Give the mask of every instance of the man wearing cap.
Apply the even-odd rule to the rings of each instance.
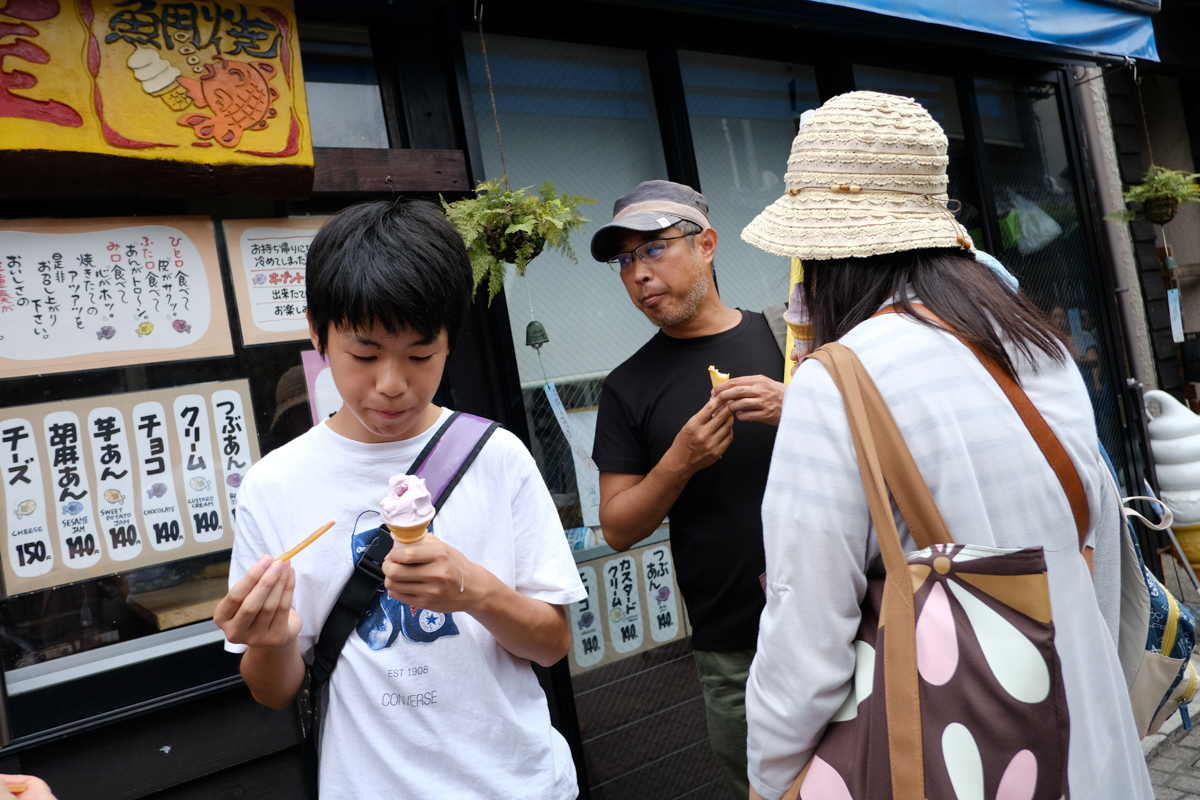
[[[676,575],[692,624],[692,646],[705,700],[710,741],[733,797],[747,797],[745,687],[765,597],[759,577],[765,570],[760,512],[783,395],[783,357],[775,334],[763,314],[726,307],[718,296],[711,271],[719,234],[709,226],[707,200],[692,188],[667,181],[646,181],[614,203],[614,219],[591,239],[592,256],[615,267],[632,302],[661,330],[605,379],[600,400],[593,457],[600,470],[600,519],[605,540],[616,550],[627,550],[654,532],[668,515]],[[708,371],[710,365],[734,377],[714,390]]]

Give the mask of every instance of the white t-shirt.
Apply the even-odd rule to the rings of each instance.
[[[528,661],[510,654],[470,614],[415,611],[381,593],[356,631],[349,636],[326,691],[328,709],[321,723],[320,795],[323,799],[376,797],[433,798],[528,798],[532,800],[568,800],[577,796],[576,774],[567,743],[551,725],[546,698]],[[426,434],[400,443],[368,444],[345,439],[323,423],[262,459],[250,470],[240,489],[229,585],[234,585],[263,553],[281,554],[332,517],[338,524],[290,562],[298,573],[293,605],[304,620],[298,643],[306,660],[311,661],[314,643],[359,554],[381,521],[377,513],[390,476],[405,472],[449,414],[448,410]],[[499,429],[490,439],[430,527],[436,535],[524,595],[558,606],[586,597],[551,498],[528,451],[513,434]],[[242,652],[246,647],[225,643],[227,651]]]

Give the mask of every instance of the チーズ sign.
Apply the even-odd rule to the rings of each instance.
[[[311,191],[313,159],[293,6],[290,0],[161,2],[154,0],[11,0],[0,9],[0,171],[6,175],[4,194],[111,192],[135,188],[139,193],[181,196],[221,194],[303,196]]]

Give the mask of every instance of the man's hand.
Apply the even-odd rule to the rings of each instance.
[[[255,647],[277,648],[295,642],[301,629],[302,618],[291,606],[296,580],[295,572],[289,564],[263,556],[228,593],[217,605],[213,618],[230,642]]]
[[[736,414],[738,420],[764,422],[775,427],[779,424],[785,387],[782,382],[775,381],[761,375],[732,378],[712,390],[713,397],[721,406]]]
[[[682,460],[685,472],[689,476],[713,464],[722,456],[733,440],[733,416],[730,410],[721,404],[717,397],[713,397],[695,415],[688,420],[675,438],[671,448],[677,451]]]
[[[480,594],[489,582],[477,578],[475,571],[480,568],[457,550],[430,533],[417,543],[409,545],[394,545],[383,563],[384,584],[389,596],[412,607],[442,613],[468,610],[480,600]]]

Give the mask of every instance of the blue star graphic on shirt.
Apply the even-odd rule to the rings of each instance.
[[[417,643],[428,643],[444,636],[457,635],[459,631],[450,613],[445,614],[413,608],[388,596],[382,585],[372,599],[356,627],[356,634],[373,650],[380,650],[390,647],[401,633],[407,641]],[[369,528],[361,532],[356,531],[352,538],[352,560],[356,563],[376,535],[378,528]]]

